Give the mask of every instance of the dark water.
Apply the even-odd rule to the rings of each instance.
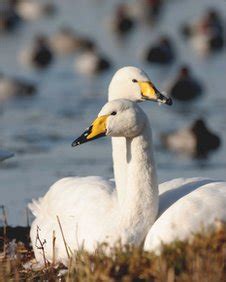
[[[33,79],[39,86],[39,92],[37,96],[29,99],[14,100],[1,105],[0,118],[0,143],[1,147],[15,152],[15,157],[1,164],[0,169],[0,191],[1,195],[0,204],[6,205],[10,224],[25,224],[25,208],[30,199],[40,197],[48,190],[49,186],[59,178],[70,175],[104,175],[112,178],[111,146],[110,139],[105,138],[73,149],[70,145],[74,137],[78,136],[90,123],[107,99],[107,87],[114,72],[117,68],[127,65],[139,66],[145,69],[159,89],[164,90],[164,85],[174,74],[181,63],[188,63],[193,67],[195,75],[206,84],[205,96],[198,102],[182,107],[175,103],[174,107],[157,106],[157,104],[142,104],[151,121],[156,149],[156,160],[158,164],[158,173],[160,182],[178,177],[202,176],[226,179],[226,150],[225,146],[226,132],[226,95],[225,88],[226,60],[225,51],[207,59],[200,58],[188,44],[181,39],[178,33],[179,26],[183,21],[196,19],[204,12],[205,8],[212,5],[213,0],[172,0],[167,3],[161,19],[157,26],[152,29],[144,24],[140,24],[126,42],[120,42],[113,36],[108,27],[113,5],[120,1],[88,0],[73,1],[69,0],[64,1],[56,0],[59,10],[57,15],[52,19],[47,18],[26,24],[13,35],[0,37],[0,70],[7,74]],[[57,58],[53,66],[41,73],[34,72],[22,67],[18,62],[17,55],[30,41],[37,32],[44,32],[50,34],[63,24],[68,24],[84,34],[96,38],[101,48],[111,59],[114,63],[114,68],[106,74],[93,78],[84,77],[74,72],[73,65],[74,57]],[[177,156],[161,149],[159,145],[159,133],[190,124],[192,120],[201,115],[206,119],[210,127],[220,134],[223,140],[223,147],[208,159],[200,162]],[[177,61],[172,67],[164,69],[143,64],[140,58],[145,47],[149,42],[154,41],[159,33],[168,33],[175,41],[177,56]],[[222,15],[226,16],[226,2],[222,0],[215,0],[214,5],[222,11]]]

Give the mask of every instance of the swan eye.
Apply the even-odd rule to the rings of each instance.
[[[112,115],[116,115],[117,114],[114,110],[111,114]]]
[[[134,83],[135,83],[139,82],[135,79],[132,79],[133,84]]]

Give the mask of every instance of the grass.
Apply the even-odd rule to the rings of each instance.
[[[45,268],[38,271],[28,269],[24,270],[23,264],[33,258],[33,252],[20,243],[14,245],[14,249],[8,244],[6,248],[6,252],[0,259],[0,281],[45,281],[54,281],[58,280],[61,272],[61,281],[160,281],[198,281],[213,282],[226,281],[226,224],[220,224],[216,231],[203,234],[197,234],[191,242],[177,242],[163,247],[163,251],[161,256],[156,256],[152,253],[143,251],[142,249],[131,247],[117,247],[113,249],[110,255],[105,255],[104,250],[106,246],[101,246],[94,254],[90,254],[83,250],[80,251],[71,259],[69,268],[67,272],[62,273],[63,266],[55,267],[49,263]]]

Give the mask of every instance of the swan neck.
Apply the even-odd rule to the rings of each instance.
[[[127,174],[127,185],[124,187],[125,191],[123,202],[120,209],[120,221],[122,229],[125,233],[125,239],[126,243],[140,244],[141,237],[144,239],[147,233],[157,216],[158,210],[158,185],[154,158],[151,132],[148,121],[146,122],[143,129],[142,133],[134,138],[126,138],[126,152]],[[120,198],[118,202],[122,201]],[[136,237],[138,241],[136,243]]]
[[[126,139],[123,137],[113,137],[112,140],[112,149],[113,169],[116,187],[118,200],[120,206],[122,205],[125,197],[126,188],[127,184],[127,171],[126,150]]]

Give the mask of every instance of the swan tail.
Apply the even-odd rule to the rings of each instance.
[[[35,200],[33,199],[31,203],[28,204],[28,207],[29,209],[35,217],[38,217],[39,213],[40,215],[41,209],[41,204],[42,198],[37,199],[39,200]]]

